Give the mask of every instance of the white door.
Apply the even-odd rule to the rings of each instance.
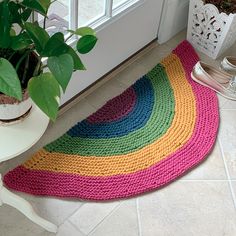
[[[98,40],[96,47],[90,54],[81,56],[82,59],[88,71],[79,71],[74,74],[65,94],[62,98],[62,104],[64,103],[93,83],[102,76],[118,65],[123,61],[146,45],[158,36],[157,35],[163,4],[163,0],[70,0],[58,0],[56,5],[51,9],[51,14],[56,14],[61,13],[57,16],[62,20],[59,25],[60,28],[66,27],[68,21],[71,28],[88,25],[96,29]]]

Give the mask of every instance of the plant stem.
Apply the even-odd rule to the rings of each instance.
[[[18,62],[16,66],[16,71],[18,71],[20,65],[23,61],[29,54],[31,51],[29,50],[30,51],[26,51],[23,55]]]
[[[73,37],[74,34],[72,34],[64,41],[66,42],[72,37]]]
[[[27,74],[29,66],[29,62],[30,54],[28,54],[26,60],[24,71],[24,72],[22,80],[22,84],[24,84],[26,81],[25,82]]]
[[[51,2],[51,4],[57,1],[58,0],[55,0]]]
[[[18,51],[14,51],[8,59],[9,62],[17,52]]]
[[[47,68],[49,66],[46,64],[42,66],[41,69]]]
[[[46,23],[47,17],[45,15],[43,23],[43,28],[46,29]]]
[[[20,34],[25,30],[22,28],[21,29],[19,33]],[[22,26],[23,26],[23,25],[22,24]]]
[[[33,76],[37,76],[39,72],[41,63],[41,59],[43,58],[39,57],[38,60],[37,64],[33,73]]]

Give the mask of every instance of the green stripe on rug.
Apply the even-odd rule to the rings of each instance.
[[[173,91],[164,68],[161,64],[159,64],[147,74],[148,78],[151,82],[153,87],[155,100],[152,113],[146,125],[139,129],[132,132],[127,135],[122,137],[103,139],[96,139],[76,137],[72,137],[66,134],[55,141],[46,146],[45,150],[52,152],[80,155],[83,156],[103,156],[122,155],[131,153],[144,147],[163,136],[171,125],[173,120],[174,114],[175,103]]]

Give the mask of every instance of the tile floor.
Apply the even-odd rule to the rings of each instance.
[[[36,197],[20,194],[30,201],[37,210],[40,215],[50,220],[59,226],[58,236],[174,236],[236,236],[236,230],[236,115],[236,103],[219,97],[220,105],[221,123],[217,142],[213,151],[205,162],[182,178],[162,189],[136,198],[105,203],[99,203]],[[140,58],[126,69],[84,99],[71,109],[62,115],[55,124],[51,124],[42,139],[30,150],[20,156],[1,165],[0,170],[6,172],[27,158],[34,152],[45,144],[58,137],[79,120],[83,119],[100,107],[109,99],[120,93],[142,75],[148,71],[173,49],[185,36],[186,32],[182,32],[164,45],[157,46],[144,56]],[[13,208],[4,205],[0,210],[0,236],[48,236],[52,235],[31,222]],[[220,61],[213,61],[201,54],[201,59],[216,66]],[[236,54],[236,44],[227,54]]]

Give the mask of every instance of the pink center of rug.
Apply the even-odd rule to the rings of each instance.
[[[89,117],[87,119],[88,122],[93,123],[102,123],[116,121],[124,117],[131,112],[135,105],[136,97],[134,89],[130,86],[125,92],[109,101],[100,109]]]

